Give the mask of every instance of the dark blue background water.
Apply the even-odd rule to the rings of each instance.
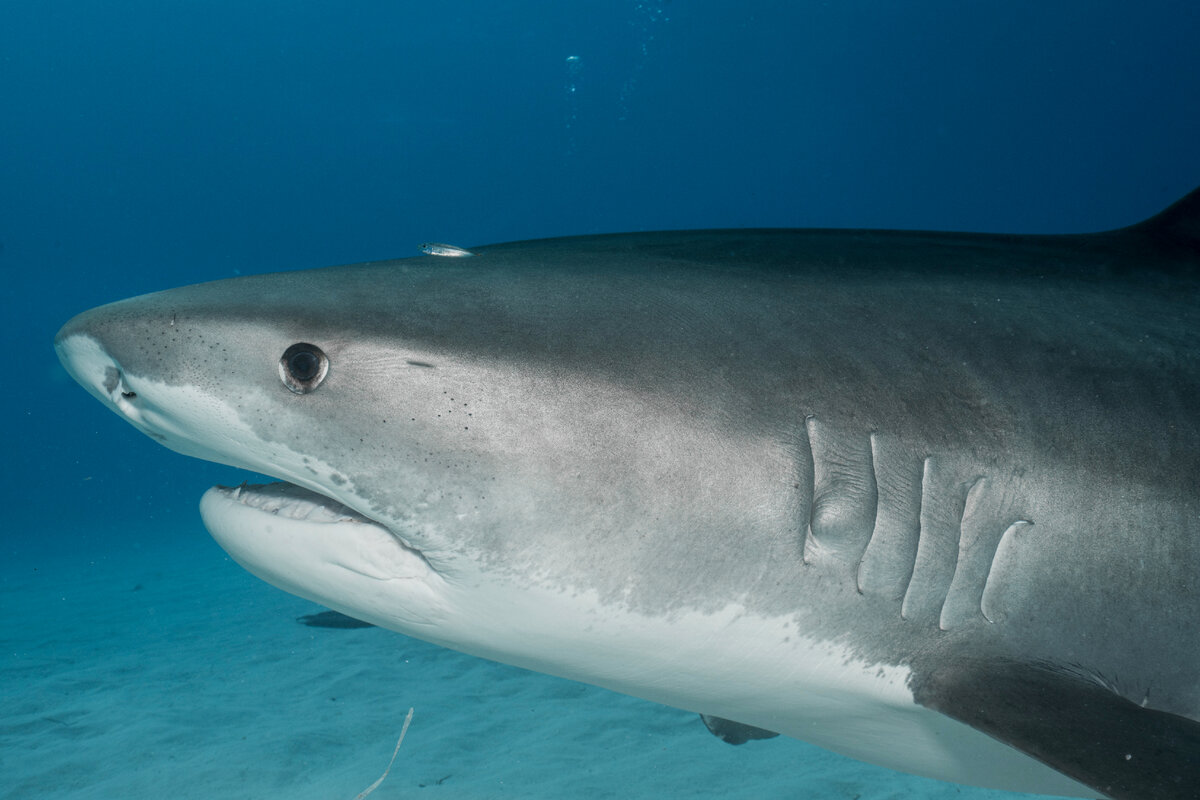
[[[6,0],[0,12],[0,259],[4,280],[4,518],[0,555],[11,563],[100,554],[142,538],[203,537],[194,503],[210,482],[240,480],[238,473],[171,454],[129,428],[65,378],[51,350],[52,334],[72,313],[131,294],[239,274],[411,255],[429,239],[465,245],[532,237],[639,229],[745,226],[909,227],[1041,232],[1095,230],[1134,222],[1200,185],[1200,5],[1193,0],[961,2],[596,0],[495,2],[61,1]]]

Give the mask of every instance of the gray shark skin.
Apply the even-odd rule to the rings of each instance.
[[[208,529],[239,563],[271,583],[362,620],[484,657],[600,685],[704,714],[722,728],[790,735],[892,768],[986,787],[1086,797],[1198,798],[1200,785],[1200,190],[1143,224],[1099,234],[1039,236],[857,230],[726,230],[610,235],[471,247],[472,258],[422,257],[333,268],[242,277],[152,294],[86,311],[63,326],[55,343],[65,367],[93,395],[144,432],[179,452],[274,475],[287,484],[209,489],[200,506]]]

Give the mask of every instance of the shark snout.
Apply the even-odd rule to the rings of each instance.
[[[107,405],[116,406],[123,399],[127,401],[135,399],[136,393],[128,385],[120,366],[98,339],[82,330],[73,320],[59,331],[54,343],[56,352],[62,365],[79,384]]]
[[[148,408],[140,393],[137,379],[130,376],[110,353],[101,341],[72,320],[60,330],[55,340],[55,350],[64,368],[87,391],[120,416],[156,440],[167,443],[153,422],[153,408]]]

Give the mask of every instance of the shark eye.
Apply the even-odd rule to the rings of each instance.
[[[287,348],[280,359],[279,366],[280,377],[284,385],[291,391],[298,394],[305,394],[313,391],[322,383],[328,372],[329,360],[320,348],[312,344],[301,342]]]

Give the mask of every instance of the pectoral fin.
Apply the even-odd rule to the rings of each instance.
[[[701,714],[701,718],[705,725],[712,734],[723,741],[733,745],[740,745],[752,740],[773,738],[779,735],[778,733],[726,719],[709,715]]]
[[[998,662],[962,662],[915,674],[911,684],[916,702],[973,727],[1017,749],[1114,800],[1197,800],[1200,796],[1200,723],[1193,719],[1141,706],[1120,696],[1100,682],[1051,665]]]

